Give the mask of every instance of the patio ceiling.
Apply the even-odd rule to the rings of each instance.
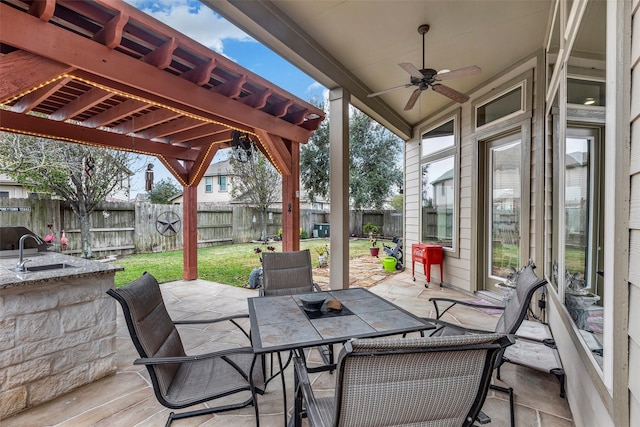
[[[294,173],[288,141],[305,143],[324,118],[323,111],[287,92],[121,1],[98,0],[94,1],[54,0],[39,1],[0,0],[0,130],[123,150],[157,156],[184,186],[197,185],[217,150],[230,145],[232,132],[236,130],[254,135],[260,148],[283,176]]]
[[[475,0],[471,1],[431,0],[362,1],[358,0],[295,1],[281,0],[250,2],[239,0],[201,0],[206,4],[284,57],[328,88],[344,87],[351,93],[353,104],[405,139],[411,138],[411,128],[425,118],[450,104],[450,99],[430,90],[422,94],[415,107],[406,113],[403,109],[414,88],[401,89],[368,99],[367,94],[408,83],[409,75],[397,65],[406,61],[422,69],[422,39],[417,30],[420,25],[429,23],[430,29],[425,38],[425,65],[436,70],[453,69],[474,65],[481,67],[481,74],[448,81],[448,85],[461,92],[467,93],[520,60],[540,50],[544,45],[552,3],[548,0],[517,1]]]

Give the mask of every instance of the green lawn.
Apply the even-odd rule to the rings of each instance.
[[[247,285],[250,272],[255,268],[260,266],[259,255],[253,251],[258,247],[264,251],[269,246],[274,246],[277,253],[282,251],[282,242],[275,242],[268,245],[252,243],[227,245],[204,248],[198,250],[198,275],[200,279],[237,286]],[[178,251],[165,252],[125,256],[111,263],[124,268],[124,271],[116,273],[115,282],[116,287],[120,287],[139,277],[146,271],[150,273],[161,283],[183,279],[183,251]],[[349,248],[350,258],[369,254],[369,239],[350,240]],[[316,249],[329,244],[329,239],[301,240],[301,249],[310,249],[314,266],[318,263]],[[383,243],[378,243],[381,248]]]
[[[493,247],[493,257],[492,261],[494,266],[500,266],[505,267],[504,274],[508,273],[508,268],[511,267],[518,269],[523,266],[518,265],[518,247],[514,245],[507,245],[495,244]],[[572,273],[579,272],[584,273],[585,265],[585,248],[577,248],[567,247],[565,250],[565,266],[568,271]],[[506,259],[508,262],[504,263]]]

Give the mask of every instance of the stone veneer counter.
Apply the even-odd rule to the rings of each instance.
[[[24,255],[30,261],[26,263],[26,267],[63,263],[69,264],[75,267],[35,272],[14,272],[18,257],[0,258],[0,420],[30,407],[53,399],[71,390],[116,372],[115,353],[116,313],[115,301],[105,293],[114,286],[114,275],[122,268],[108,264],[51,252]]]

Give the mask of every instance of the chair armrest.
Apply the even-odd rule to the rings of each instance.
[[[435,330],[432,331],[428,336],[440,336],[441,331],[448,328],[455,331],[454,333],[446,333],[443,335],[454,335],[477,334],[481,334],[494,333],[494,331],[490,331],[477,329],[468,328],[458,324],[454,324],[437,319],[427,318],[421,318],[422,322],[429,323],[435,326]]]
[[[468,302],[465,301],[446,298],[430,298],[429,301],[433,302],[436,312],[436,319],[440,319],[448,310],[458,304],[474,308],[484,308],[489,309],[504,310],[504,306],[499,306],[480,304]],[[440,313],[439,310],[438,301],[452,303],[447,308]]]
[[[309,425],[323,427],[323,419],[318,408],[318,404],[312,389],[305,362],[305,360],[297,354],[294,357],[294,369],[298,382],[298,390],[295,391],[296,393],[301,392],[305,402],[306,414],[309,421]]]
[[[234,314],[236,315],[231,315],[213,319],[206,319],[184,320],[177,320],[172,322],[176,325],[185,325],[206,324],[210,324],[217,323],[225,321],[229,321],[235,325],[249,340],[251,339],[249,333],[239,324],[234,319],[249,318],[249,314]]]
[[[242,347],[238,348],[235,348],[197,355],[173,357],[142,358],[134,360],[134,365],[153,365],[172,364],[176,364],[201,360],[215,358],[223,358],[227,356],[238,354],[253,354],[253,350],[252,347]]]

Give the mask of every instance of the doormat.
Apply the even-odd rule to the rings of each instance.
[[[475,298],[477,299],[473,299],[465,300],[466,303],[485,305],[497,306],[498,305],[493,302],[482,298]],[[499,309],[478,308],[472,307],[470,307],[480,311],[481,311],[487,314],[493,315],[497,315],[502,314],[503,310]]]

